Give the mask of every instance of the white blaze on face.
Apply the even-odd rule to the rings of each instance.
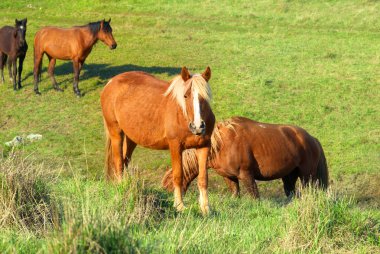
[[[20,26],[20,29],[23,30],[25,28],[22,26]]]
[[[199,99],[198,91],[193,91],[193,99],[194,117],[194,126],[195,124],[196,128],[199,128],[201,124],[200,110],[200,106]]]

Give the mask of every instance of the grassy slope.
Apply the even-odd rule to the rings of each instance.
[[[378,48],[380,23],[379,14],[380,4],[375,1],[358,1],[327,1],[323,3],[315,1],[242,1],[233,4],[208,1],[201,3],[181,3],[175,2],[155,4],[155,1],[139,3],[118,1],[104,3],[100,1],[68,1],[57,3],[53,1],[1,1],[0,6],[1,13],[0,24],[11,24],[15,18],[28,17],[28,35],[29,49],[24,68],[24,89],[14,94],[9,82],[0,86],[0,144],[20,134],[39,133],[44,135],[44,140],[23,147],[25,154],[33,153],[33,159],[55,168],[63,165],[70,186],[71,174],[81,175],[83,179],[97,179],[102,177],[103,153],[103,129],[99,101],[99,92],[107,80],[118,73],[130,70],[144,70],[164,79],[169,79],[179,72],[179,67],[185,65],[195,72],[200,72],[209,64],[214,74],[211,81],[214,97],[213,108],[219,120],[234,115],[241,115],[260,121],[297,124],[303,127],[320,140],[324,147],[336,188],[347,189],[346,193],[371,200],[368,212],[378,213],[379,203],[372,200],[380,196],[378,189],[380,165],[379,161],[380,83],[379,69],[380,57]],[[72,93],[72,68],[70,63],[59,61],[56,70],[58,83],[66,89],[64,93],[53,92],[45,70],[40,86],[43,96],[35,97],[32,92],[33,36],[37,29],[46,25],[68,26],[77,25],[110,17],[118,47],[115,51],[111,51],[101,43],[96,46],[86,62],[79,86],[86,95],[78,100]],[[223,196],[232,207],[248,205],[241,212],[250,219],[252,214],[269,214],[266,219],[260,218],[252,222],[249,227],[257,231],[262,240],[254,243],[257,249],[268,247],[270,239],[275,239],[282,231],[263,233],[281,219],[280,215],[282,211],[274,201],[268,200],[257,208],[255,203],[235,201]],[[139,148],[134,155],[134,164],[144,169],[143,178],[153,185],[153,189],[163,195],[157,186],[158,176],[170,162],[167,152],[152,151]],[[221,216],[231,210],[229,205],[222,206],[217,195],[220,183],[218,178],[214,179],[211,200]],[[167,234],[165,228],[177,232],[170,223],[184,223],[181,218],[158,226],[156,238],[147,238],[157,242],[161,234],[163,240]],[[280,191],[279,182],[262,185],[261,192],[267,198],[266,189]],[[231,223],[232,219],[224,220],[218,217],[205,223]],[[196,228],[204,222],[199,217],[191,228]],[[188,204],[196,205],[196,197],[188,197]],[[237,235],[243,234],[242,227],[236,225]],[[244,242],[253,237],[244,235]],[[242,245],[243,250],[252,245]],[[241,226],[248,222],[242,219]],[[365,176],[362,182],[358,176]],[[242,215],[238,213],[236,217],[241,219]]]

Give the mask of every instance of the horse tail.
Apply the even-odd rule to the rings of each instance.
[[[113,172],[114,165],[113,160],[112,150],[111,141],[108,130],[105,120],[104,121],[104,127],[106,140],[105,145],[105,174],[107,179],[111,179]]]
[[[183,151],[182,156],[183,181],[183,182],[182,186],[184,191],[186,192],[191,182],[197,177],[199,173],[198,168],[198,163],[196,155],[196,150],[194,149],[188,149]],[[171,168],[166,171],[166,172],[162,180],[162,187],[171,192],[174,190],[173,179],[173,173]]]
[[[320,155],[318,163],[316,175],[317,175],[318,186],[323,189],[327,189],[329,182],[329,175],[326,158],[324,152],[323,148],[318,139],[315,139],[319,147],[320,151]]]
[[[162,187],[167,190],[167,191],[172,192],[174,191],[173,176],[172,168],[169,168],[165,173],[164,177],[162,179]]]

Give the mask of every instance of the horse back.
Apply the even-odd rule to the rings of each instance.
[[[45,27],[36,32],[34,39],[34,45],[35,49],[41,52],[45,52],[51,56],[59,59],[66,60],[73,59],[76,55],[80,56],[82,54],[83,42],[83,31],[78,28],[67,28],[49,27]]]
[[[161,94],[163,95],[168,87],[168,82],[157,79],[153,76],[147,73],[139,71],[132,71],[130,72],[126,72],[118,75],[109,80],[109,81],[104,88],[101,94],[101,98],[104,102],[112,100],[115,100],[120,97],[132,97],[136,96],[141,98],[153,96],[157,98],[157,94]]]
[[[265,125],[259,122],[257,125],[256,131],[261,130],[268,129],[267,139],[261,139],[262,144],[261,148],[265,155],[266,154],[270,153],[272,160],[262,159],[269,169],[270,167],[275,174],[277,169],[277,173],[290,171],[296,168],[312,170],[313,167],[316,166],[319,150],[314,139],[307,131],[300,127],[289,125]]]
[[[133,71],[120,74],[111,79],[104,88],[101,94],[101,104],[104,118],[109,125],[113,125],[123,130],[126,135],[135,142],[146,147],[154,147],[158,149],[167,149],[166,145],[162,139],[165,134],[164,128],[165,124],[166,103],[167,99],[164,94],[169,85],[168,82],[162,81],[144,72]],[[149,139],[143,139],[143,137],[149,137]]]
[[[245,145],[245,158],[240,159],[243,161],[249,161],[251,168],[255,171],[256,179],[261,180],[269,180],[285,176],[293,170],[298,167],[306,165],[311,167],[315,164],[319,155],[319,150],[315,140],[310,134],[303,129],[297,126],[288,125],[270,124],[258,122],[245,118],[236,118],[234,120],[239,127],[238,134],[234,141]]]

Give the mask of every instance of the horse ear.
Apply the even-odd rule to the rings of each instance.
[[[27,22],[27,18],[25,18],[25,25]]]
[[[187,68],[184,66],[183,68],[182,66],[181,75],[182,79],[185,81],[186,81],[190,78],[190,74]]]
[[[111,21],[111,17],[108,22],[109,24]]]
[[[17,25],[19,21],[17,20],[19,19],[15,19],[15,24]]]
[[[211,70],[209,66],[208,66],[204,72],[202,73],[202,77],[208,82],[211,77]]]
[[[104,28],[103,27],[105,19],[104,19],[100,21],[100,30]]]

